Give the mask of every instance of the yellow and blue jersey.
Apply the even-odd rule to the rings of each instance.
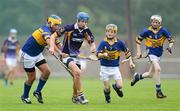
[[[41,28],[39,28],[32,33],[32,34],[27,40],[22,48],[22,51],[26,53],[31,56],[36,56],[38,55],[43,51],[45,46],[47,45],[46,40],[50,38],[51,34],[55,32],[52,32],[50,28],[47,26],[46,25],[42,26]]]
[[[85,29],[80,30],[77,25],[78,24],[73,24],[71,25],[67,25],[63,27],[56,33],[54,34],[58,34],[55,36],[62,36],[60,35],[65,34],[63,42],[62,51],[62,52],[70,55],[71,56],[76,56],[80,54],[80,49],[84,40],[87,40],[89,43],[93,43],[94,41],[94,37],[92,33],[88,27],[83,28]]]
[[[149,49],[149,54],[151,54],[155,55],[159,57],[162,56],[163,50],[163,45],[166,39],[168,39],[169,42],[174,42],[169,31],[166,28],[160,27],[157,29],[153,29],[151,25],[150,27],[144,29],[143,32],[142,31],[138,37],[136,37],[136,43],[141,44],[141,42],[144,38],[145,40],[146,49]]]
[[[115,38],[114,43],[112,44],[109,43],[107,37],[105,37],[105,39],[101,41],[99,45],[97,50],[97,54],[100,53],[108,53],[108,57],[106,58],[101,58],[100,61],[101,65],[104,66],[114,67],[119,66],[120,54],[122,52],[124,52],[126,56],[126,58],[129,58],[131,55],[128,49],[124,43],[124,42],[119,39]]]

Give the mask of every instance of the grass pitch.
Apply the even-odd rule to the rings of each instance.
[[[37,80],[33,85],[31,89],[30,96],[32,103],[31,105],[24,104],[20,99],[20,97],[23,91],[23,84],[25,79],[20,79],[16,80],[14,86],[4,86],[1,79],[0,86],[0,111],[180,111],[180,80],[176,79],[172,79],[162,80],[162,87],[163,91],[168,97],[162,100],[156,99],[155,94],[155,85],[154,81],[150,80],[145,80],[138,83],[133,87],[130,86],[130,80],[124,80],[124,88],[123,86],[124,97],[120,99],[112,88],[111,92],[112,102],[111,104],[106,104],[104,99],[102,83],[100,80],[92,78],[83,78],[83,84],[85,96],[89,99],[89,105],[76,105],[71,102],[72,90],[72,79],[68,78],[50,78],[47,83],[43,90],[44,104],[39,104],[36,100],[32,95],[33,91],[34,91],[37,85]]]

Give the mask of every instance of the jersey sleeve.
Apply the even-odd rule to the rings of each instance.
[[[45,40],[50,39],[51,34],[50,31],[46,30],[41,29],[43,30],[39,29],[42,31],[42,36]]]
[[[87,29],[86,34],[85,36],[87,37],[85,37],[89,44],[94,42],[94,37],[90,29]]]
[[[16,46],[20,46],[20,44],[18,40],[16,42]]]
[[[168,39],[169,43],[174,43],[174,39],[172,37],[170,32],[165,28],[163,28],[164,32],[164,36]]]
[[[143,31],[143,32],[140,33],[136,38],[136,42],[137,44],[141,44],[141,43],[143,40],[144,39],[147,37],[147,31],[148,31],[146,27]]]
[[[125,54],[127,60],[131,55],[131,53],[127,47],[124,42],[120,41],[119,42],[120,50],[124,52]]]
[[[56,33],[56,37],[60,37],[61,36],[66,32],[70,31],[74,29],[74,25],[68,25],[64,26],[59,29],[54,33]]]
[[[1,47],[1,52],[4,53],[5,51],[6,44],[8,43],[8,40],[6,39],[3,44],[2,49]]]
[[[102,53],[104,49],[104,41],[101,41],[99,45],[97,50],[97,54],[100,53]]]

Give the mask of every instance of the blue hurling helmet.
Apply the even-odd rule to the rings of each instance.
[[[77,15],[77,20],[80,21],[88,21],[90,17],[89,17],[88,13],[84,12],[79,12]]]

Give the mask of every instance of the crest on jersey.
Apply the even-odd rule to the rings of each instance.
[[[156,34],[155,37],[156,40],[158,38]]]

